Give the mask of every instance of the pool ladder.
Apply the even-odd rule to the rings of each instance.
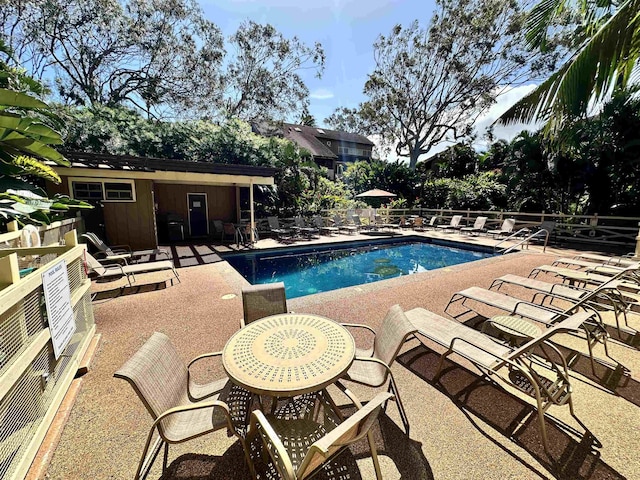
[[[518,247],[522,245],[526,245],[527,250],[531,239],[539,237],[544,235],[545,239],[544,240],[543,252],[546,252],[546,247],[548,243],[549,237],[549,231],[545,229],[540,229],[524,238],[514,245],[507,248],[500,253],[506,254],[514,250]],[[525,234],[529,232],[529,228],[522,228],[499,242],[494,246],[494,252],[496,252],[497,247],[511,239],[516,238],[522,234]]]

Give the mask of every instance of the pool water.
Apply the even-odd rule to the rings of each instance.
[[[405,242],[383,243],[378,242],[353,246],[338,245],[318,247],[314,249],[304,248],[281,249],[265,252],[229,255],[224,258],[246,279],[252,284],[263,284],[283,281],[285,285],[287,298],[293,298],[427,271],[489,257],[493,254],[421,242]]]

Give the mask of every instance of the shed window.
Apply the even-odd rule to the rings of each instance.
[[[102,183],[100,182],[77,182],[72,182],[73,190],[73,198],[80,200],[85,200],[89,201],[102,200],[103,196]]]
[[[115,201],[130,201],[134,200],[133,193],[133,185],[130,183],[115,183],[105,182],[104,185],[105,199]]]

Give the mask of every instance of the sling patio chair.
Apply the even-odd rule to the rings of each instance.
[[[353,215],[350,218],[350,220],[357,229],[358,231],[365,230],[370,230],[372,226],[368,225],[364,225],[361,221],[361,219],[359,215]]]
[[[428,223],[429,224],[424,225],[424,228],[427,229],[436,229],[438,226],[438,222],[441,217],[439,215],[435,215],[431,217]]]
[[[515,225],[515,219],[507,219],[503,221],[500,229],[496,229],[488,230],[487,233],[489,235],[493,235],[494,237],[511,234]]]
[[[308,417],[283,419],[277,414],[264,414],[257,409],[252,412],[247,440],[253,446],[255,439],[260,439],[263,447],[261,459],[267,459],[260,462],[255,472],[257,478],[275,480],[300,480],[309,478],[320,472],[334,458],[350,445],[367,437],[377,480],[381,480],[382,476],[374,440],[371,430],[384,406],[393,396],[389,393],[381,392],[363,406],[355,399],[354,403],[359,410],[333,428]]]
[[[351,233],[355,233],[359,230],[358,229],[355,225],[347,225],[343,223],[339,215],[335,215],[334,217],[334,221],[335,227],[339,229],[339,231],[347,231],[350,235]]]
[[[425,229],[424,224],[424,220],[422,217],[418,217],[414,219],[413,224],[412,226],[415,231],[424,231]]]
[[[281,228],[278,217],[274,216],[268,216],[267,219],[269,228],[271,233],[275,234],[277,239],[284,239],[292,237],[292,230],[287,228]]]
[[[461,233],[476,234],[484,231],[485,225],[488,218],[480,216],[476,218],[473,226],[469,227],[461,227],[460,230]]]
[[[91,276],[97,279],[104,279],[125,276],[130,287],[132,286],[132,280],[135,281],[135,274],[167,270],[171,270],[175,278],[180,284],[180,279],[172,260],[167,260],[128,265],[114,264],[104,264],[100,262],[87,252],[85,252],[85,264],[87,268],[92,274]]]
[[[301,216],[296,216],[294,219],[294,225],[293,229],[296,233],[301,234],[305,236],[310,239],[315,235],[319,234],[319,229],[317,228],[308,226],[304,220]]]
[[[559,283],[550,283],[531,278],[508,274],[494,280],[488,289],[498,291],[504,285],[513,285],[534,291],[532,302],[536,303],[537,297],[542,297],[540,304],[544,304],[547,299],[560,299],[572,302],[578,302],[589,297],[586,302],[596,309],[614,312],[618,333],[621,334],[620,317],[624,318],[624,323],[628,327],[627,312],[632,310],[632,305],[638,302],[628,294],[617,289],[615,284],[604,283],[595,290]]]
[[[286,300],[285,286],[283,282],[276,282],[278,283],[262,284],[246,286],[242,288],[243,316],[240,322],[241,328],[254,321],[269,316],[288,312]]]
[[[436,228],[438,229],[442,229],[443,231],[460,229],[461,227],[460,223],[462,220],[463,216],[461,215],[454,215],[451,219],[449,224],[447,225],[437,225]]]
[[[313,217],[313,222],[315,226],[319,231],[322,235],[322,232],[326,232],[329,237],[332,233],[336,232],[340,232],[338,228],[333,226],[329,226],[325,225],[323,218],[318,215]]]
[[[559,266],[566,265],[567,268],[572,268],[574,267],[579,270],[583,270],[587,272],[592,272],[612,276],[626,270],[630,274],[635,274],[640,268],[640,262],[635,261],[627,265],[616,265],[597,263],[591,262],[593,261],[565,257],[565,258],[556,259],[552,264],[554,266]]]
[[[562,310],[548,306],[537,304],[495,291],[489,290],[479,287],[470,287],[453,295],[445,308],[445,314],[451,305],[458,303],[468,309],[463,313],[478,312],[467,304],[468,299],[506,312],[510,316],[516,316],[532,320],[548,326],[552,326],[580,309],[591,312],[590,320],[581,326],[586,338],[592,371],[595,375],[595,358],[593,352],[593,346],[597,343],[602,343],[607,357],[617,364],[620,364],[610,356],[607,341],[609,337],[599,312],[590,304],[590,300],[602,292],[594,292],[573,304],[567,310]]]
[[[251,466],[249,455],[244,439],[248,421],[252,398],[251,393],[232,383],[225,377],[206,384],[198,384],[192,378],[190,370],[195,363],[203,359],[219,357],[221,352],[204,354],[197,357],[185,366],[175,348],[167,336],[156,331],[135,354],[115,373],[114,377],[127,380],[146,408],[153,420],[134,479],[146,478],[160,450],[164,445],[163,466],[163,474],[166,469],[170,444],[180,443],[219,430],[226,430],[229,435],[235,435],[241,442],[247,462]],[[158,435],[153,447],[151,446],[156,430]]]
[[[581,253],[575,256],[574,259],[588,260],[596,263],[600,263],[605,265],[609,265],[627,267],[635,265],[638,262],[632,258],[635,255],[632,253],[625,256],[610,256],[598,254]]]
[[[154,255],[159,257],[164,256],[168,259],[170,259],[170,255],[168,251],[163,249],[132,250],[130,246],[124,245],[107,246],[105,242],[100,239],[95,233],[88,232],[80,236],[87,239],[98,251],[97,256],[110,261],[115,261],[123,259],[127,260],[131,259],[136,260],[144,256],[150,256]]]
[[[570,316],[519,347],[511,348],[496,341],[491,337],[454,320],[447,319],[422,308],[416,308],[406,312],[406,316],[413,324],[417,330],[416,338],[423,343],[423,337],[445,348],[445,352],[441,355],[434,381],[437,382],[441,375],[445,358],[454,353],[466,359],[479,369],[482,374],[491,380],[498,378],[510,386],[535,399],[540,428],[545,451],[549,452],[549,444],[544,417],[547,410],[553,405],[568,405],[570,413],[588,433],[588,428],[575,415],[572,399],[572,390],[567,364],[562,354],[549,340],[554,334],[577,331],[586,321],[593,317],[593,313],[582,311]],[[540,357],[544,360],[543,364],[545,368],[539,367]],[[553,379],[549,378],[540,371],[553,375]]]
[[[406,433],[409,434],[409,422],[401,400],[397,386],[390,368],[393,364],[401,348],[407,339],[412,336],[415,331],[414,326],[410,323],[399,305],[395,305],[390,308],[385,317],[378,333],[372,328],[366,325],[346,323],[341,324],[348,328],[357,328],[367,330],[374,335],[373,348],[366,350],[357,348],[354,362],[342,379],[375,388],[382,386],[389,380],[389,390],[395,397],[396,402]]]
[[[530,278],[536,278],[539,274],[544,273],[563,278],[565,282],[569,282],[575,284],[589,284],[598,285],[609,282],[612,280],[619,280],[617,287],[622,290],[628,290],[635,293],[640,292],[640,273],[638,268],[634,267],[629,267],[613,269],[583,270],[573,269],[556,265],[548,265],[544,264],[534,268],[529,275]]]

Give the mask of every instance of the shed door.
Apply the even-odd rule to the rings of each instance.
[[[189,215],[189,227],[190,235],[193,237],[208,236],[208,230],[207,199],[206,194],[198,193],[188,193],[187,195]]]

